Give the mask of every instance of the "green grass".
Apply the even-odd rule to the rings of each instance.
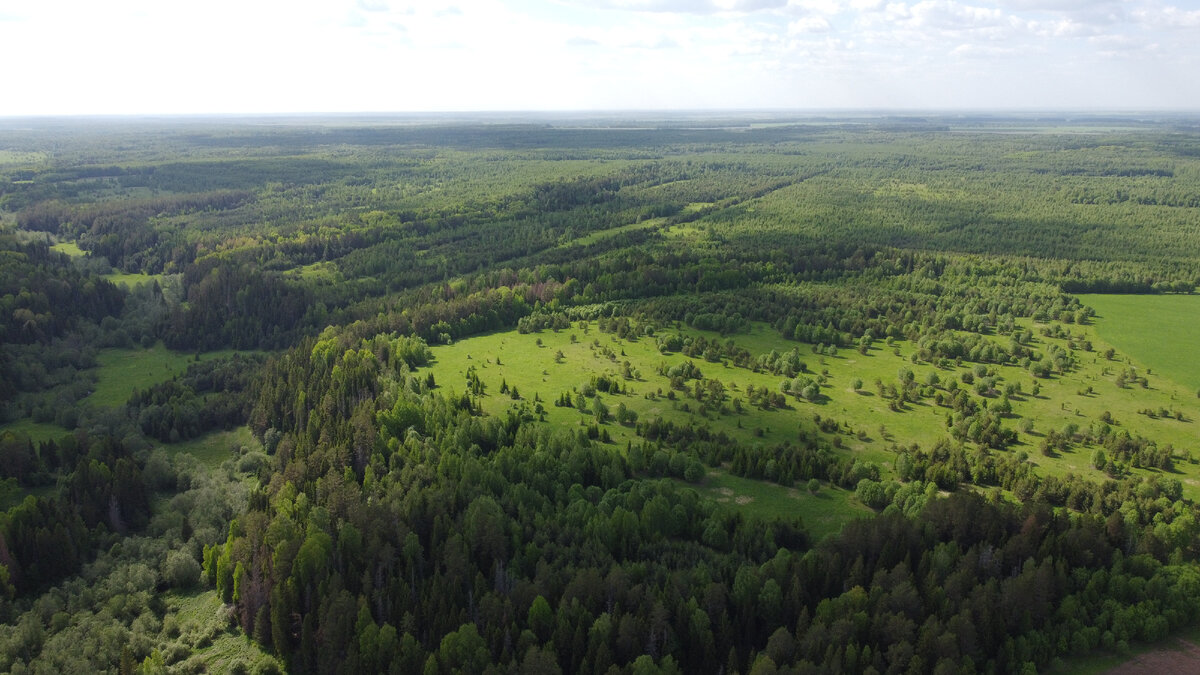
[[[43,152],[31,152],[7,149],[0,149],[0,165],[32,165],[44,163],[47,159],[47,154]]]
[[[50,246],[51,250],[66,254],[72,257],[80,257],[86,255],[86,252],[81,249],[76,242],[61,242]]]
[[[14,422],[0,426],[0,435],[7,431],[26,435],[35,442],[40,442],[50,440],[56,440],[72,432],[53,423],[39,423],[27,417]]]
[[[449,394],[466,391],[466,370],[473,365],[487,390],[480,403],[486,414],[501,415],[516,402],[500,391],[502,381],[516,388],[531,407],[535,394],[542,400],[546,423],[576,428],[593,423],[593,415],[553,405],[561,393],[580,387],[593,375],[607,375],[628,389],[624,395],[600,395],[611,411],[621,402],[645,420],[660,416],[673,422],[706,424],[729,433],[737,442],[750,446],[794,440],[799,430],[812,431],[815,415],[839,421],[842,431],[826,437],[840,442],[845,455],[878,464],[886,475],[891,475],[893,444],[929,446],[948,435],[945,422],[948,409],[926,398],[899,411],[891,410],[874,383],[896,384],[902,368],[911,369],[919,383],[936,372],[942,389],[949,380],[959,381],[975,364],[943,368],[910,360],[915,347],[900,340],[890,347],[880,340],[865,354],[843,349],[835,356],[814,355],[809,345],[784,340],[769,326],[755,325],[747,332],[729,337],[754,354],[798,348],[811,373],[828,373],[821,403],[812,403],[788,397],[788,409],[761,410],[745,404],[742,414],[700,414],[698,404],[681,392],[668,401],[669,381],[655,372],[659,364],[673,365],[688,359],[680,354],[660,355],[652,338],[622,339],[599,331],[593,322],[586,334],[581,327],[523,335],[516,332],[495,333],[433,348],[435,381]],[[1151,372],[1148,386],[1117,387],[1116,374],[1132,365],[1145,372],[1141,362],[1120,354],[1110,362],[1102,354],[1110,346],[1098,332],[1099,326],[1067,325],[1075,339],[1076,369],[1040,381],[1019,366],[992,366],[1001,384],[1018,383],[1025,394],[1012,397],[1013,413],[1004,426],[1017,429],[1025,417],[1033,421],[1032,433],[1020,432],[1013,452],[1024,451],[1041,475],[1063,476],[1071,472],[1099,482],[1108,478],[1090,465],[1094,447],[1077,446],[1052,458],[1042,457],[1038,447],[1045,433],[1073,424],[1085,430],[1108,412],[1120,428],[1183,452],[1194,447],[1200,421],[1200,403],[1192,389]],[[722,380],[730,399],[742,397],[748,385],[778,389],[782,377],[692,358],[705,377]],[[1182,459],[1176,461],[1176,473],[1188,498],[1200,498],[1200,465]],[[1070,340],[1041,336],[1042,325],[1025,321],[1020,324],[1034,330],[1034,349],[1044,353],[1052,343],[1069,349]],[[614,449],[639,440],[633,429],[611,422],[605,426],[613,440]],[[1184,420],[1142,415],[1145,408],[1182,412]],[[626,381],[619,374],[625,360],[639,375]],[[711,333],[684,329],[685,334],[721,337]],[[1160,473],[1153,469],[1135,469],[1137,476]],[[1036,381],[1041,390],[1037,398],[1029,394]],[[853,380],[862,379],[863,387],[855,392]],[[992,336],[1006,345],[1009,336]],[[659,327],[659,335],[675,330]],[[1092,351],[1080,348],[1090,340]]]
[[[31,419],[26,418],[4,425],[0,427],[0,438],[7,432],[26,435],[35,443],[51,440],[56,440],[72,432],[53,424],[35,422]],[[18,485],[16,479],[0,480],[0,511],[6,510],[18,504],[28,496],[50,497],[57,489],[55,485],[48,485],[30,488],[26,488]]]
[[[161,283],[162,275],[153,275],[141,273],[131,273],[113,272],[113,273],[102,275],[103,278],[115,284],[131,288],[157,280]]]
[[[171,592],[164,594],[163,598],[169,615],[174,615],[181,632],[176,642],[195,648],[187,659],[173,668],[183,672],[233,672],[239,662],[249,672],[258,664],[274,663],[281,673],[282,664],[247,637],[231,627],[220,598],[215,590],[186,592]]]
[[[100,275],[105,279],[115,284],[132,288],[155,280],[162,281],[162,275],[153,275],[141,273],[127,273],[115,271],[108,274]],[[68,255],[72,257],[81,257],[89,254],[80,248],[76,242],[60,242],[50,246],[51,249]]]
[[[323,261],[299,267],[292,272],[307,281],[324,281],[335,282],[340,280],[340,275],[335,264],[328,261]]]
[[[659,227],[666,223],[666,218],[655,218],[590,233],[584,236],[572,239],[563,246],[580,245],[589,245],[618,234],[635,230],[648,229]]]
[[[148,349],[105,349],[100,351],[97,357],[98,364],[96,389],[82,401],[86,404],[109,407],[122,406],[135,390],[147,388],[184,372],[195,355],[171,351],[160,343]],[[204,353],[199,356],[202,361],[233,354],[231,350]]]
[[[869,516],[873,513],[870,509],[854,500],[852,492],[823,483],[816,494],[810,494],[803,483],[790,488],[762,481],[738,477],[722,471],[710,471],[700,488],[701,493],[730,508],[738,509],[749,517],[771,519],[799,516],[815,541],[837,532],[851,519]]]
[[[58,489],[56,485],[48,485],[25,488],[20,486],[14,478],[0,480],[0,511],[4,511],[18,505],[29,496],[44,498],[49,498],[56,494]]]
[[[185,453],[195,456],[203,465],[214,469],[220,467],[224,461],[234,456],[233,450],[240,447],[246,447],[252,449],[261,449],[261,445],[245,425],[229,431],[213,431],[196,438],[171,444],[164,444],[163,449],[170,455]]]
[[[487,413],[500,415],[517,402],[500,392],[502,383],[517,386],[522,398],[533,404],[535,394],[541,398],[549,423],[570,426],[593,423],[593,415],[574,409],[553,406],[560,393],[580,387],[594,375],[607,375],[622,383],[628,394],[600,396],[612,411],[621,402],[647,420],[659,416],[678,423],[705,423],[696,403],[677,393],[675,402],[668,399],[669,380],[655,372],[660,362],[669,366],[689,360],[696,362],[705,376],[722,380],[729,389],[730,398],[741,396],[747,385],[777,388],[779,377],[690,358],[678,354],[660,355],[653,339],[622,340],[599,331],[593,323],[587,332],[577,329],[522,335],[516,332],[496,333],[434,348],[436,362],[433,367],[436,380],[445,392],[465,392],[467,369],[473,366],[487,389],[481,405]],[[800,425],[810,429],[814,407],[784,415],[747,406],[744,413],[707,420],[745,443],[778,442],[794,438]],[[633,429],[610,422],[606,427],[616,444],[638,440]],[[638,372],[636,379],[624,380],[620,374],[621,363],[627,359]],[[556,363],[554,354],[561,350],[565,358]],[[755,428],[762,429],[762,436],[755,435]],[[571,342],[571,334],[577,335],[578,342]],[[603,353],[605,348],[611,351],[611,357]]]
[[[1194,390],[1200,389],[1200,360],[1195,356],[1196,336],[1200,334],[1200,295],[1088,295],[1080,297],[1084,303],[1095,309],[1098,315],[1096,322],[1096,332],[1113,346],[1160,374]]]

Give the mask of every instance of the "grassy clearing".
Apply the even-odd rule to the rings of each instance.
[[[103,278],[115,284],[131,288],[154,281],[162,282],[162,275],[153,275],[141,273],[129,273],[116,272],[103,275]]]
[[[179,627],[179,636],[173,641],[192,650],[190,656],[183,662],[174,666],[180,672],[255,672],[272,664],[276,667],[276,672],[283,672],[282,664],[234,627],[231,623],[223,603],[215,590],[186,592],[169,592],[163,596],[169,616],[173,615]],[[170,645],[166,645],[164,651],[170,650]]]
[[[564,242],[560,247],[581,246],[591,245],[610,237],[623,233],[636,230],[663,228],[666,233],[674,232],[674,236],[680,236],[687,232],[695,234],[700,232],[694,228],[681,230],[679,225],[672,228],[667,226],[669,218],[663,217],[658,217],[631,223],[624,225],[590,233]],[[695,202],[687,205],[681,210],[682,215],[694,213],[712,205],[711,203]]]
[[[195,359],[195,355],[175,352],[159,343],[148,349],[105,349],[100,351],[97,357],[98,364],[96,389],[82,401],[86,404],[109,407],[122,406],[136,389],[144,389],[184,372],[188,364]],[[201,361],[232,355],[232,350],[202,353],[199,357]]]
[[[327,261],[324,261],[298,267],[292,273],[307,281],[326,281],[333,282],[340,281],[341,276],[334,263]]]
[[[1200,332],[1200,295],[1087,295],[1080,298],[1097,312],[1096,332],[1105,340],[1162,376],[1170,378],[1194,391],[1200,388],[1200,359],[1196,359],[1194,352],[1196,337]]]
[[[572,246],[577,245],[584,246],[596,243],[604,239],[618,234],[635,230],[648,229],[659,227],[666,223],[667,218],[655,218],[608,229],[590,233],[584,236],[572,239],[563,246]]]
[[[58,489],[56,485],[50,485],[27,488],[19,486],[15,478],[0,480],[0,511],[5,511],[19,504],[29,496],[44,498],[49,498],[55,494]]]
[[[115,284],[131,288],[156,280],[162,282],[162,274],[154,275],[139,273],[127,273],[115,271],[108,274],[101,275],[101,277]],[[87,251],[82,250],[77,243],[68,241],[53,244],[50,249],[74,257],[82,257],[88,255]]]
[[[553,405],[560,394],[582,387],[593,376],[605,375],[622,383],[627,392],[620,395],[602,394],[601,399],[613,411],[621,402],[647,420],[659,416],[678,423],[713,423],[744,443],[772,443],[794,438],[800,425],[810,429],[812,410],[786,415],[747,406],[742,414],[704,418],[695,402],[677,393],[675,400],[668,399],[669,380],[655,372],[660,363],[669,367],[692,359],[707,377],[723,380],[732,397],[742,397],[747,385],[776,388],[780,378],[718,363],[710,363],[676,354],[660,354],[652,338],[622,339],[600,332],[593,323],[589,328],[523,335],[516,332],[496,333],[434,348],[436,362],[433,367],[437,383],[449,391],[460,393],[466,390],[466,373],[472,366],[487,388],[481,403],[486,413],[500,415],[518,402],[500,391],[503,385],[516,386],[522,399],[533,405],[536,397],[542,401],[548,423],[569,426],[590,425],[594,420],[590,406],[586,411]],[[633,429],[611,422],[605,426],[616,445],[638,440]],[[627,380],[620,375],[624,361],[629,361],[637,376]],[[554,357],[560,350],[564,357],[559,361]]]
[[[81,257],[88,254],[78,246],[76,242],[61,242],[51,246],[50,249],[74,257]]]
[[[163,444],[163,449],[170,455],[185,453],[193,455],[205,466],[212,469],[219,468],[225,460],[232,458],[236,449],[243,447],[253,450],[261,449],[261,445],[245,425],[229,431],[213,431],[196,438],[171,444]]]
[[[0,149],[0,165],[26,165],[43,164],[47,159],[47,154],[43,152],[30,152],[7,149]]]
[[[9,432],[28,436],[35,444],[50,440],[57,440],[72,432],[52,423],[38,423],[27,417],[17,421],[0,426],[0,437]],[[14,477],[0,481],[0,511],[6,510],[18,504],[28,496],[48,497],[58,490],[55,485],[49,485],[31,488],[26,488],[19,485]]]
[[[0,426],[0,435],[9,430],[14,433],[26,435],[35,442],[41,442],[49,440],[55,440],[72,432],[53,423],[39,423],[27,417],[14,422]]]
[[[871,515],[872,511],[855,500],[851,492],[825,484],[813,495],[803,486],[788,488],[762,481],[738,477],[722,471],[710,471],[700,489],[702,493],[719,503],[739,510],[749,517],[770,519],[800,516],[815,541],[840,531],[848,520]]]
[[[1099,675],[1109,673],[1128,673],[1155,672],[1151,669],[1137,670],[1136,666],[1143,656],[1153,653],[1177,653],[1185,659],[1182,663],[1174,663],[1180,669],[1164,669],[1158,672],[1169,673],[1194,672],[1195,662],[1195,653],[1187,649],[1180,641],[1185,641],[1194,644],[1200,643],[1200,625],[1182,630],[1157,643],[1147,645],[1139,643],[1132,644],[1127,656],[1103,650],[1083,656],[1066,659],[1060,668],[1051,668],[1048,672],[1055,674],[1086,675]],[[1127,671],[1121,666],[1134,666]]]
[[[902,369],[911,369],[919,383],[936,374],[941,391],[951,379],[966,387],[962,379],[976,364],[946,367],[912,362],[914,347],[900,340],[890,346],[878,341],[866,354],[844,349],[835,356],[813,354],[809,345],[784,340],[769,326],[754,325],[749,332],[727,337],[755,354],[799,348],[810,371],[827,377],[819,404],[788,398],[788,408],[764,410],[745,404],[748,385],[778,390],[782,377],[693,358],[705,377],[722,381],[730,402],[741,397],[744,412],[702,412],[697,402],[681,391],[671,401],[669,380],[656,372],[661,363],[668,367],[690,359],[679,354],[660,354],[653,338],[623,339],[599,331],[595,325],[523,335],[517,332],[496,333],[434,348],[436,382],[451,394],[465,391],[470,367],[487,387],[481,403],[486,414],[500,415],[518,403],[500,389],[515,386],[527,406],[540,401],[546,423],[578,428],[594,423],[590,400],[585,411],[553,405],[562,393],[579,389],[594,376],[604,375],[623,385],[625,393],[600,395],[611,412],[622,403],[645,421],[658,416],[677,423],[706,424],[729,433],[738,443],[767,445],[795,439],[799,430],[813,431],[815,416],[837,420],[841,430],[825,437],[838,441],[848,456],[878,464],[890,475],[894,445],[918,444],[924,448],[947,436],[946,409],[928,398],[893,411],[875,383],[896,384]],[[1186,458],[1197,437],[1200,409],[1194,390],[1151,372],[1147,388],[1134,384],[1119,388],[1116,376],[1132,367],[1145,372],[1142,362],[1118,351],[1110,361],[1102,355],[1110,346],[1093,326],[1066,325],[1074,339],[1042,336],[1042,324],[1021,323],[1034,331],[1034,349],[1045,353],[1053,344],[1071,351],[1078,365],[1072,371],[1040,380],[1018,366],[990,366],[1000,385],[1019,384],[1023,393],[1012,397],[1013,412],[1004,426],[1020,429],[1027,418],[1033,425],[1029,433],[1020,431],[1014,452],[1024,451],[1041,475],[1079,474],[1096,481],[1107,477],[1090,465],[1094,447],[1076,446],[1054,457],[1043,457],[1038,450],[1045,432],[1074,426],[1085,430],[1108,414],[1119,428],[1177,449],[1176,473],[1188,498],[1200,498],[1200,466]],[[605,427],[615,448],[639,441],[633,429],[610,421]],[[719,339],[715,334],[685,329],[681,333]],[[627,360],[635,377],[627,379],[620,374]],[[1146,416],[1144,409],[1170,412],[1172,416]],[[1136,475],[1158,474],[1156,469],[1134,469]],[[659,328],[658,334],[676,332],[674,328]],[[1008,342],[1008,336],[994,336],[994,340]],[[822,526],[807,515],[816,530]],[[864,383],[856,391],[854,380]],[[1040,391],[1031,396],[1035,383]]]

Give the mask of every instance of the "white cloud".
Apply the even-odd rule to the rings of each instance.
[[[1157,29],[1180,30],[1188,30],[1200,27],[1200,10],[1184,10],[1177,7],[1154,4],[1138,8],[1132,12],[1132,16],[1139,22]],[[1196,39],[1200,39],[1200,35],[1196,35]]]
[[[1136,93],[1139,107],[1200,105],[1200,87],[1190,87],[1200,66],[1200,11],[1163,0],[1098,1],[1055,0],[607,0],[599,7],[586,0],[457,0],[435,4],[421,0],[211,0],[201,9],[156,0],[32,0],[0,12],[0,57],[9,65],[7,87],[28,95],[6,98],[0,114],[39,112],[179,112],[325,110],[409,110],[850,106],[980,107],[1019,100],[1019,105],[1110,105]]]
[[[787,0],[592,0],[588,2],[581,0],[571,0],[576,4],[583,6],[640,12],[670,13],[704,15],[718,13],[747,13],[784,8],[787,4]]]
[[[805,13],[831,16],[842,12],[844,8],[844,4],[835,0],[789,0],[788,5],[789,9],[796,9]]]
[[[788,23],[788,33],[791,35],[828,32],[831,28],[830,22],[826,18],[819,16],[810,16]]]

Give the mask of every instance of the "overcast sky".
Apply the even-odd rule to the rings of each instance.
[[[123,113],[254,113],[281,112],[832,108],[941,109],[1200,109],[1200,0],[587,0],[464,0],[453,2],[402,0],[0,0],[0,55],[5,65],[0,115]]]

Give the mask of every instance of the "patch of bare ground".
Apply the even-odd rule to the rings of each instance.
[[[1139,654],[1128,661],[1107,671],[1104,675],[1193,675],[1200,672],[1200,646],[1190,641],[1177,638],[1173,644]]]

